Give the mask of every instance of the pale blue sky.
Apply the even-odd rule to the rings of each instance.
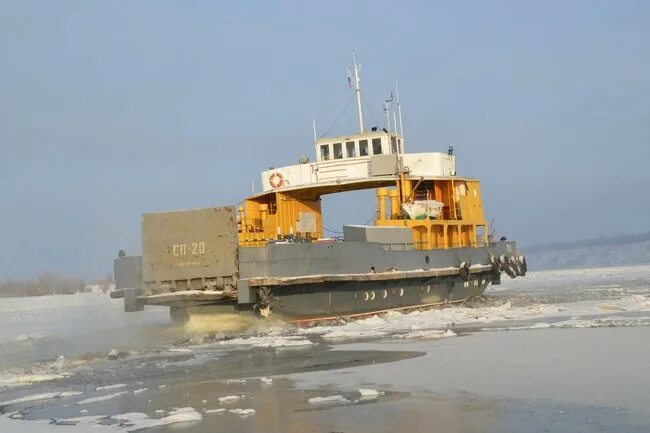
[[[650,230],[650,1],[622,1],[368,2],[70,2],[0,1],[0,278],[32,276],[43,269],[92,277],[111,271],[117,249],[139,253],[141,212],[238,203],[264,168],[294,163],[302,152],[313,156],[311,119],[316,116],[321,132],[330,125],[350,97],[345,71],[354,49],[362,64],[362,87],[375,119],[382,121],[381,103],[399,78],[408,151],[445,151],[450,144],[456,146],[458,174],[480,178],[488,217],[495,217],[499,234],[530,244]],[[339,230],[343,223],[364,223],[373,215],[372,192],[324,200],[327,227]],[[355,131],[354,109],[349,110],[333,133]]]

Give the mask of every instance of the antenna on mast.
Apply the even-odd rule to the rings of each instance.
[[[313,133],[314,143],[316,143],[317,139],[316,125],[316,121],[314,117],[312,120],[313,126]]]
[[[363,114],[361,102],[360,83],[360,79],[359,75],[360,69],[360,65],[357,66],[355,53],[353,52],[354,75],[355,81],[355,91],[356,95],[358,112],[359,126],[360,133],[363,133],[365,130],[363,120]]]

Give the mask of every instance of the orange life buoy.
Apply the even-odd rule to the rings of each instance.
[[[274,172],[269,178],[269,184],[270,184],[272,188],[277,188],[281,187],[284,183],[284,179],[281,173],[277,172]]]

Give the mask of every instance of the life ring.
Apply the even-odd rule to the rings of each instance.
[[[281,173],[277,172],[273,172],[269,178],[269,183],[272,188],[280,188],[284,183],[284,178]]]

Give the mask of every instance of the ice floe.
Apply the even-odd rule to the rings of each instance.
[[[44,400],[48,400],[58,398],[76,396],[84,393],[80,391],[64,391],[62,392],[58,392],[46,393],[30,395],[15,399],[11,400],[5,401],[0,402],[0,406],[6,406],[16,404],[32,402]]]
[[[250,416],[255,414],[256,413],[255,409],[250,408],[246,409],[239,408],[236,408],[228,410],[229,413],[231,413],[244,417]]]
[[[127,386],[126,384],[120,383],[119,384],[115,384],[111,385],[96,387],[95,389],[96,391],[109,390],[123,388]]]
[[[229,379],[224,382],[227,384],[242,384],[246,383],[246,380],[244,379]]]
[[[313,397],[308,399],[308,403],[316,405],[321,404],[349,404],[350,400],[347,399],[341,395],[331,395],[333,396],[319,397]]]
[[[89,404],[108,400],[124,395],[128,393],[127,391],[122,391],[120,392],[119,392],[102,396],[88,398],[77,402],[77,404]]]
[[[381,393],[375,389],[365,388],[362,388],[358,389],[359,394],[364,397],[377,397],[382,394],[383,393]]]
[[[236,401],[241,399],[243,397],[239,395],[227,395],[229,396],[219,397],[218,400],[221,403],[227,403]]]
[[[39,374],[41,373],[33,374],[20,374],[2,373],[0,376],[0,386],[7,387],[16,387],[61,379],[67,376],[63,374]]]
[[[225,413],[227,409],[223,408],[216,408],[214,409],[207,409],[203,411],[203,413],[208,414],[214,414]]]
[[[147,414],[135,412],[112,416],[113,419],[124,421],[126,424],[126,431],[134,431],[143,429],[180,423],[197,422],[203,419],[202,414],[192,407],[185,407],[172,409],[167,416],[160,418],[150,418]]]

